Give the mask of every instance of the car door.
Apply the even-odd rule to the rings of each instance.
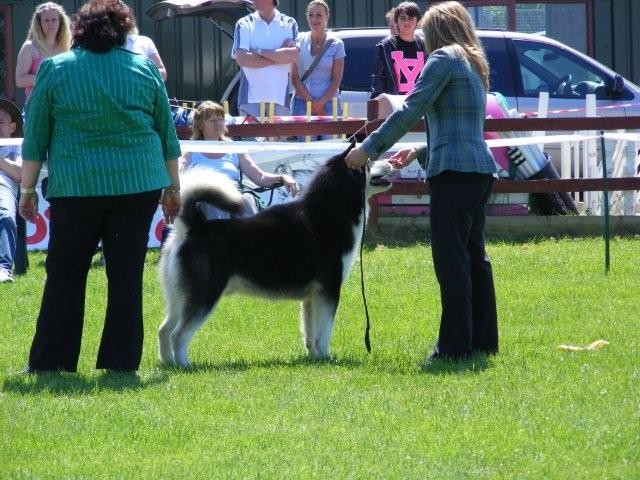
[[[491,92],[499,92],[505,99],[511,109],[517,109],[518,107],[514,83],[514,76],[512,66],[514,64],[511,60],[506,40],[503,35],[495,32],[480,32],[479,35],[489,64],[490,72],[489,88]]]
[[[367,118],[367,105],[371,92],[371,83],[375,61],[376,51],[376,45],[384,36],[374,31],[363,30],[363,34],[358,35],[354,34],[338,32],[342,37],[344,44],[346,56],[343,76],[341,84],[341,102],[349,104],[348,111],[350,117]]]
[[[511,38],[511,57],[514,61],[515,91],[518,111],[525,114],[537,112],[539,94],[543,91],[549,92],[549,116],[569,117],[574,116],[585,116],[586,94],[595,94],[599,116],[625,115],[624,104],[625,94],[617,95],[612,90],[615,75],[588,57],[583,58],[570,49],[565,49],[557,45],[540,41]]]

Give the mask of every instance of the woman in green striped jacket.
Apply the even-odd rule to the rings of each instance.
[[[93,0],[80,7],[73,26],[73,49],[69,52],[45,59],[40,66],[27,109],[27,125],[23,147],[23,173],[21,185],[20,214],[32,222],[37,214],[37,196],[34,189],[42,163],[46,160],[49,174],[48,197],[50,204],[50,237],[46,263],[47,279],[29,359],[29,371],[76,371],[81,342],[87,273],[98,238],[103,240],[108,286],[106,315],[96,367],[113,371],[136,371],[141,360],[143,336],[142,298],[142,278],[150,225],[160,199],[168,223],[176,216],[181,206],[177,165],[180,149],[171,117],[166,90],[156,66],[149,60],[122,48],[132,25],[130,10],[121,0]]]

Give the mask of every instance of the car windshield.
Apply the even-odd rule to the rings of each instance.
[[[537,96],[542,91],[548,91],[551,97],[562,98],[585,98],[586,94],[594,93],[598,99],[607,99],[607,88],[608,76],[594,66],[590,65],[574,55],[556,46],[514,39],[513,43],[520,67],[521,81],[519,96]]]

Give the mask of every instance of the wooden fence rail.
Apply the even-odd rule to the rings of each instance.
[[[640,177],[618,177],[620,178],[566,179],[522,180],[511,180],[501,179],[494,182],[492,189],[493,193],[537,193],[570,192],[602,191],[606,189],[610,191],[621,191],[640,190]],[[384,196],[399,195],[414,195],[420,197],[427,194],[428,183],[420,180],[404,180],[394,182],[389,190],[385,192]],[[379,203],[375,197],[371,197],[370,203],[369,227],[377,230],[381,207],[386,206]]]
[[[371,99],[368,103],[367,119],[351,119],[332,121],[318,121],[301,123],[237,124],[228,126],[230,135],[242,137],[281,137],[329,134],[338,135],[344,134],[351,135],[357,132],[370,132],[381,124],[383,120],[378,119],[378,102]],[[540,131],[633,130],[640,129],[640,115],[635,117],[553,118],[533,118],[487,119],[484,126],[485,131],[495,132],[518,131]],[[613,191],[640,190],[640,177],[624,177],[605,180],[600,178],[590,179],[500,180],[494,182],[493,193],[537,193],[560,192]],[[424,195],[427,191],[427,184],[421,180],[396,181],[387,195]],[[378,204],[372,201],[370,223],[375,225],[378,218]],[[188,138],[191,129],[183,127],[178,129],[182,138]],[[425,131],[425,123],[421,121],[415,125],[413,131]]]

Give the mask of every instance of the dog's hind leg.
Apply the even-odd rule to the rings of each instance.
[[[312,306],[312,319],[314,334],[314,339],[313,343],[315,347],[315,351],[309,353],[316,358],[323,359],[330,357],[330,344],[333,328],[335,315],[337,308],[338,298],[333,298],[321,292],[318,292],[313,295]]]
[[[179,309],[175,309],[175,305],[167,305],[167,315],[158,330],[158,336],[159,358],[161,362],[168,364],[175,364],[171,340],[171,334],[175,328],[179,320]]]
[[[188,355],[188,348],[192,338],[195,333],[205,321],[210,312],[214,310],[218,301],[211,308],[193,307],[185,306],[183,313],[177,325],[172,332],[170,337],[175,363],[178,367],[186,368],[190,366],[190,361]]]
[[[162,262],[162,278],[170,278],[162,282],[164,301],[165,299],[166,316],[158,331],[158,355],[161,362],[168,364],[175,364],[174,355],[171,343],[171,334],[180,320],[184,307],[184,300],[181,288],[179,288],[180,284],[175,278],[168,275],[166,271],[169,268]],[[168,251],[164,254],[169,255],[170,251]]]

